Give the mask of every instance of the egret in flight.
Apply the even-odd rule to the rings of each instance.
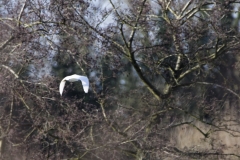
[[[63,79],[60,84],[59,89],[60,94],[62,95],[63,91],[66,81],[72,82],[81,81],[83,86],[84,92],[87,93],[88,93],[89,87],[89,79],[85,76],[83,76],[75,74],[74,75],[68,76]]]

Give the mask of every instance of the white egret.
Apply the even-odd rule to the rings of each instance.
[[[84,92],[87,93],[88,93],[89,87],[89,79],[85,76],[83,76],[75,74],[74,75],[68,76],[63,79],[60,84],[59,89],[60,94],[62,95],[63,91],[66,81],[72,82],[81,81],[83,86]]]

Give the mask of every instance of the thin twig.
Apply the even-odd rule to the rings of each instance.
[[[206,82],[195,82],[199,84],[210,85],[215,86],[226,90],[238,97],[240,100],[240,95],[235,92],[232,90],[226,87],[222,86],[218,84]]]
[[[28,0],[25,0],[25,1],[21,9],[17,20],[18,22],[18,26],[20,26],[20,22],[22,15],[23,12],[25,8],[26,4],[26,1]]]

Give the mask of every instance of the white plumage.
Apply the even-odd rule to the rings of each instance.
[[[85,76],[83,76],[75,74],[74,75],[68,76],[63,79],[60,84],[59,89],[60,94],[62,95],[63,91],[66,81],[72,82],[81,81],[83,86],[84,92],[87,93],[88,93],[89,87],[89,79]]]

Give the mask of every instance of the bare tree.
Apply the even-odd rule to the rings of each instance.
[[[0,107],[1,159],[8,159],[48,159],[162,159],[166,158],[173,159],[203,158],[210,159],[219,158],[230,159],[239,158],[238,148],[239,136],[239,81],[239,33],[238,29],[239,15],[237,9],[239,1],[167,1],[163,0],[155,1],[140,0],[116,1],[109,0],[102,3],[87,1],[26,1],[16,2],[1,1],[0,16],[0,30],[2,37],[0,41],[0,50],[1,54],[0,63]],[[90,77],[91,87],[89,94],[84,93],[79,83],[67,84],[62,97],[58,93],[59,83],[64,76],[77,73]],[[224,141],[228,139],[231,143]]]

